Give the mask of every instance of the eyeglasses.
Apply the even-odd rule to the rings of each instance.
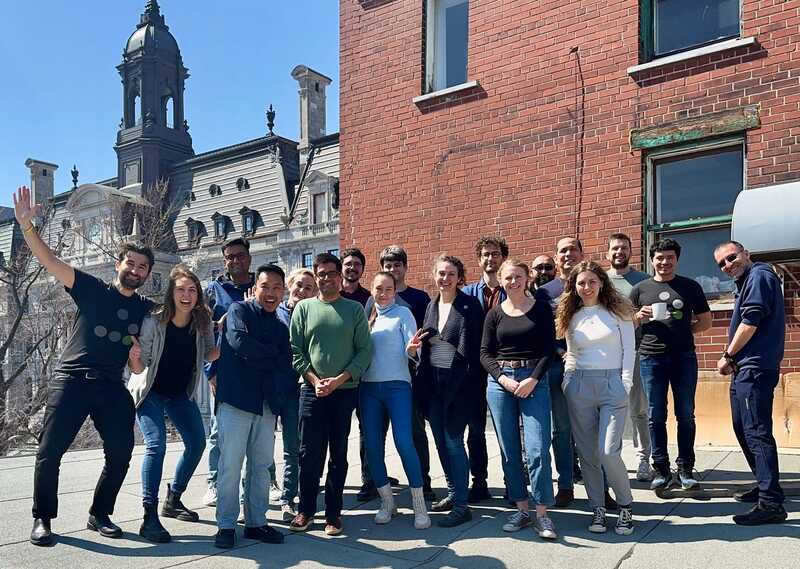
[[[226,255],[224,256],[225,260],[230,262],[237,261],[242,261],[246,260],[249,255],[248,253],[243,252],[239,253]]]
[[[543,272],[555,270],[555,266],[551,264],[540,264],[535,266],[534,265],[533,269],[539,272]]]
[[[336,278],[336,277],[340,275],[340,271],[322,271],[317,273],[316,272],[316,277],[321,280],[330,279]]]
[[[724,268],[728,264],[733,263],[738,257],[740,252],[735,252],[737,253],[732,253],[728,255],[721,260],[717,263],[720,268]]]

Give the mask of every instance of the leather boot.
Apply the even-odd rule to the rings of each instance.
[[[168,484],[168,491],[166,499],[163,504],[161,511],[161,515],[165,517],[174,518],[184,521],[195,522],[199,521],[199,515],[195,512],[188,509],[180,500],[182,493],[173,491],[171,486]]]
[[[30,542],[35,545],[42,546],[50,545],[52,542],[52,535],[51,531],[50,520],[45,518],[36,518],[34,520],[30,538]]]
[[[156,543],[167,543],[171,541],[171,536],[161,523],[158,516],[157,504],[144,504],[144,518],[139,531],[140,536],[149,541]]]

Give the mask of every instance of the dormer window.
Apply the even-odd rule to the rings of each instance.
[[[245,177],[241,177],[237,179],[236,184],[237,190],[240,191],[245,190],[250,188],[250,186],[249,182]]]
[[[190,217],[186,220],[187,230],[187,238],[190,246],[198,246],[202,237],[207,234],[203,223]]]
[[[209,187],[209,192],[210,196],[214,197],[222,194],[222,190],[220,186],[216,184],[211,184]]]
[[[224,240],[227,236],[232,226],[229,218],[216,211],[211,217],[213,223],[215,240]]]
[[[260,218],[258,212],[245,206],[238,212],[242,220],[242,234],[245,236],[249,236],[254,234]]]

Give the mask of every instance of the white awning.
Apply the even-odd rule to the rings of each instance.
[[[777,263],[792,261],[800,261],[800,181],[789,183],[757,188],[740,192],[734,205],[732,228],[732,239],[741,242],[755,260]]]

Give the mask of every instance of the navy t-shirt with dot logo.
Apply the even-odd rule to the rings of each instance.
[[[131,337],[139,334],[143,318],[154,306],[153,302],[136,293],[129,297],[122,295],[113,284],[106,283],[80,270],[75,270],[75,281],[72,288],[65,288],[76,304],[77,310],[71,331],[57,370],[65,373],[94,371],[100,379],[121,380],[132,342]]]

